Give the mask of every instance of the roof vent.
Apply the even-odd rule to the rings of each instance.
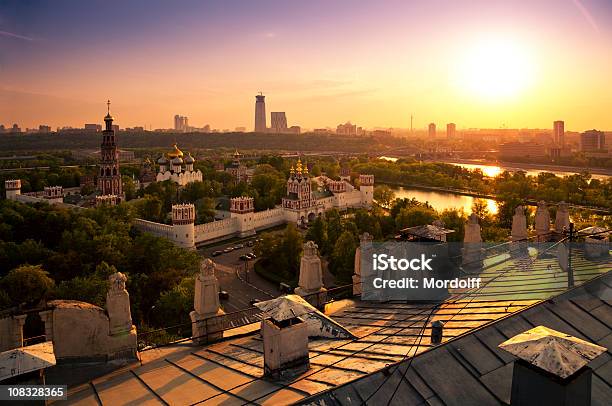
[[[575,337],[542,326],[538,326],[522,333],[500,344],[499,347],[519,358],[514,364],[511,394],[511,406],[518,406],[535,405],[539,406],[554,405],[591,405],[591,386],[592,370],[586,365],[591,361],[606,351],[606,348],[595,345]]]
[[[440,320],[436,320],[431,323],[431,343],[434,344],[440,344],[443,338],[443,334],[444,322]]]

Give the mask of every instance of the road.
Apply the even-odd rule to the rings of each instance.
[[[253,247],[247,247],[246,242],[257,237],[251,237],[242,240],[229,242],[224,244],[205,247],[198,249],[198,253],[203,257],[210,258],[216,263],[216,276],[219,282],[220,289],[229,292],[229,299],[221,300],[221,305],[226,312],[231,312],[251,307],[251,300],[267,300],[276,297],[281,293],[276,285],[265,280],[256,274],[253,270],[253,261],[248,261],[248,273],[247,275],[245,261],[240,260],[240,256],[253,251]],[[245,244],[244,248],[236,249],[231,252],[222,254],[218,256],[212,256],[213,251],[222,250],[228,247],[233,247],[240,244]]]

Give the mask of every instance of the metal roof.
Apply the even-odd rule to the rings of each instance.
[[[437,404],[462,406],[468,404],[491,405],[506,405],[510,403],[510,397],[514,356],[498,348],[499,344],[516,335],[537,326],[542,325],[607,348],[606,352],[588,364],[594,371],[592,381],[592,405],[607,405],[612,397],[612,285],[612,272],[557,296],[553,299],[541,302],[461,337],[392,366],[388,371],[380,371],[305,400],[300,404],[315,405],[359,405],[369,398],[368,404],[386,404],[425,405]]]
[[[29,346],[17,348],[0,353],[0,381],[16,376],[43,369],[56,365],[56,361],[53,349],[53,344],[49,341]]]
[[[584,287],[585,300],[544,301],[568,290],[568,276],[559,268],[556,258],[544,257],[535,260],[511,258],[482,272],[480,276],[488,285],[481,291],[439,304],[423,303],[374,303],[351,299],[337,301],[327,308],[325,314],[354,334],[355,338],[323,338],[309,340],[310,369],[288,381],[269,380],[263,377],[263,344],[259,334],[233,338],[206,346],[168,348],[164,355],[129,370],[106,375],[70,392],[68,403],[91,401],[112,405],[132,402],[168,404],[288,404],[304,401],[317,404],[360,404],[382,381],[386,383],[370,404],[385,404],[396,384],[401,382],[396,399],[404,404],[466,404],[465,399],[481,404],[503,404],[509,397],[510,364],[515,357],[496,347],[502,342],[537,325],[543,325],[611,349],[612,295],[603,300]],[[573,279],[576,286],[612,270],[611,259],[588,260],[576,252],[573,256]],[[606,353],[595,359],[594,400],[610,395],[611,371],[610,354]],[[442,344],[436,347],[430,343],[430,321],[440,320],[445,323]],[[414,356],[414,361],[405,378],[400,376],[407,362],[400,363],[399,369],[390,366]],[[605,282],[599,278],[596,284],[589,284],[589,290]]]

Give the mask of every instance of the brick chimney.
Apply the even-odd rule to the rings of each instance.
[[[288,374],[301,373],[309,367],[309,352],[308,348],[309,328],[305,318],[317,310],[296,295],[288,295],[263,302],[259,302],[254,305],[264,312],[264,317],[261,323],[261,334],[263,339],[264,355],[264,375],[278,378]]]
[[[591,389],[592,369],[587,366],[590,361],[607,351],[607,349],[561,332],[556,331],[543,326],[539,326],[522,333],[500,344],[499,347],[519,358],[514,362],[510,405],[515,406],[587,406],[591,404]]]

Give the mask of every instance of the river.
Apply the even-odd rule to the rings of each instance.
[[[471,196],[462,195],[446,192],[430,191],[410,188],[398,187],[392,187],[396,198],[414,198],[421,202],[428,202],[432,207],[438,211],[442,211],[445,209],[463,209],[466,215],[471,213],[471,208],[475,198]],[[498,210],[497,201],[490,199],[480,199],[486,201],[488,209],[491,214],[496,214]]]
[[[472,170],[479,169],[482,171],[485,176],[494,177],[500,174],[504,171],[515,172],[520,170],[526,172],[528,176],[536,176],[541,173],[545,172],[554,174],[561,177],[575,174],[575,172],[557,170],[535,169],[523,169],[518,167],[508,166],[501,166],[481,164],[460,163],[454,162],[444,162],[453,165],[460,166],[464,168]],[[601,174],[592,174],[591,178],[602,180],[611,178],[609,175]],[[379,159],[396,162],[399,158],[387,157],[383,156]]]

